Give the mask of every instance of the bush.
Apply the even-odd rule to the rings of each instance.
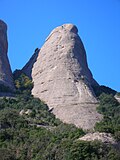
[[[31,90],[33,86],[32,82],[29,77],[22,73],[15,81],[15,85],[16,89],[20,90],[21,91],[27,90]]]

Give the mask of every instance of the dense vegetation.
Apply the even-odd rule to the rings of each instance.
[[[4,93],[5,92],[12,92],[12,90],[8,87],[2,84],[0,84],[0,92]]]
[[[10,159],[21,160],[76,160],[82,159],[89,160],[105,159],[115,160],[119,159],[119,155],[112,146],[108,146],[99,142],[85,142],[77,140],[80,137],[85,134],[81,129],[79,129],[72,125],[68,125],[60,122],[59,120],[55,118],[53,114],[49,112],[48,107],[39,100],[25,94],[23,94],[14,99],[8,99],[4,98],[0,100],[0,155],[1,159],[8,160]],[[20,115],[20,111],[24,109],[25,111],[29,109],[31,110],[30,114],[26,114]]]
[[[102,121],[96,124],[95,130],[96,129],[98,131],[103,132],[112,133],[117,140],[119,141],[120,139],[120,105],[117,100],[116,100],[112,94],[107,94],[103,93],[99,96],[100,104],[98,108],[98,110],[102,115],[103,113],[104,117]]]
[[[15,78],[16,89],[17,91],[17,96],[13,98],[4,98],[0,99],[0,160],[120,160],[120,154],[112,145],[108,144],[104,144],[100,142],[96,141],[92,142],[87,142],[78,140],[78,138],[84,135],[86,133],[82,129],[78,129],[73,125],[64,124],[59,120],[55,118],[55,117],[44,103],[38,99],[32,97],[30,93],[32,83],[28,77],[23,74],[21,74]],[[119,104],[108,95],[109,100],[105,100],[107,95],[102,95],[98,98],[100,98],[100,105],[98,109],[102,113],[106,116],[119,118],[119,115],[117,115],[117,111],[119,111]],[[104,126],[103,122],[97,124],[96,129],[101,131]],[[119,133],[114,127],[114,132],[110,132],[114,134],[114,135]],[[113,108],[115,108],[116,113],[113,117]],[[108,101],[111,100],[111,102]],[[118,123],[119,126],[119,120]]]

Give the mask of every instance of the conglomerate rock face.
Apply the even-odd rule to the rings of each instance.
[[[64,122],[68,123],[72,123],[79,127],[81,127],[84,129],[90,129],[94,127],[95,123],[101,119],[101,115],[97,113],[96,109],[96,105],[97,101],[93,91],[92,86],[99,84],[94,80],[91,72],[88,67],[87,62],[85,50],[82,42],[79,36],[77,27],[71,24],[65,24],[61,26],[54,29],[47,38],[45,43],[41,49],[38,56],[37,60],[33,66],[32,75],[34,85],[32,93],[35,97],[39,97],[42,100],[48,105],[50,109],[52,108],[54,114]]]
[[[13,80],[12,73],[8,58],[7,54],[8,48],[7,33],[7,26],[1,19],[0,22],[0,84],[4,84],[6,86],[11,87],[9,88],[14,89]]]

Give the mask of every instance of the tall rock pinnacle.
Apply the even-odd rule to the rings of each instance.
[[[0,84],[4,84],[6,86],[10,87],[12,90],[14,87],[13,82],[12,73],[9,62],[7,54],[8,49],[7,34],[7,26],[1,19],[0,22]]]
[[[72,123],[79,127],[86,129],[92,129],[95,124],[95,122],[99,121],[102,117],[96,111],[96,105],[97,101],[93,91],[92,86],[98,85],[96,81],[94,80],[91,72],[88,67],[87,63],[86,54],[83,44],[79,36],[77,27],[71,24],[65,24],[58,27],[53,30],[47,38],[45,43],[41,49],[38,56],[37,60],[34,65],[32,73],[33,80],[34,84],[34,89],[33,87],[32,94],[36,97],[38,97],[46,103],[48,104],[49,108],[53,108],[53,113],[64,122],[68,123]]]

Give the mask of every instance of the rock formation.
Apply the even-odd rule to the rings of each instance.
[[[98,84],[93,78],[92,74],[88,67],[87,62],[85,50],[82,42],[79,36],[77,27],[71,24],[65,24],[61,26],[56,28],[55,28],[47,38],[45,43],[41,49],[38,56],[37,60],[34,65],[32,72],[32,76],[34,84],[34,89],[33,87],[32,93],[35,97],[39,97],[42,100],[48,105],[50,109],[52,108],[54,114],[64,122],[68,123],[72,123],[79,127],[86,129],[90,129],[94,127],[95,123],[101,119],[101,115],[97,113],[96,109],[96,105],[97,101],[93,91],[92,86],[97,86]]]
[[[39,49],[37,48],[32,56],[25,66],[23,67],[21,71],[23,72],[21,73],[25,73],[31,80],[32,78],[32,76],[31,75],[33,66],[36,61],[37,57],[38,57]]]
[[[7,26],[1,19],[0,22],[0,84],[4,84],[6,86],[10,87],[12,89],[14,88],[13,81],[12,73],[9,62],[7,54],[8,49],[7,34]]]
[[[116,95],[114,96],[116,100],[120,103],[120,96]]]
[[[96,132],[94,133],[89,133],[84,136],[80,138],[79,139],[79,140],[88,141],[93,141],[97,140],[102,142],[105,143],[109,143],[114,144],[117,142],[115,140],[110,133],[106,133],[104,132],[102,133]]]

